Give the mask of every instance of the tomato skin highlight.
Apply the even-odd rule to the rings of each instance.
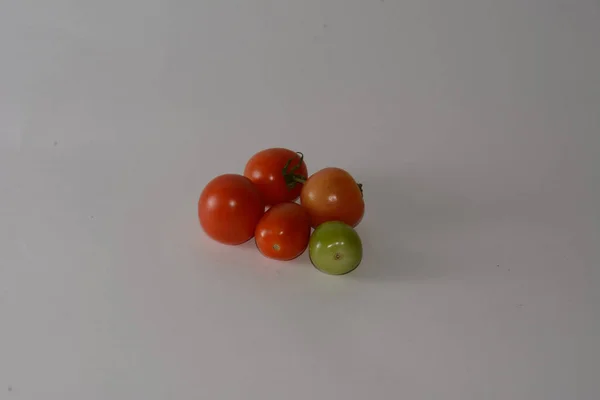
[[[312,265],[322,272],[332,275],[343,275],[353,271],[357,268],[362,260],[363,253],[362,242],[357,232],[350,226],[342,222],[336,221],[330,221],[322,224],[317,227],[310,238],[309,247],[309,254]]]
[[[348,172],[342,169],[330,167],[321,170],[313,174],[306,182],[303,186],[300,197],[300,201],[303,207],[305,207],[311,216],[311,224],[315,228],[321,224],[330,221],[341,221],[353,227],[357,226],[360,222],[364,214],[365,205],[363,200],[362,191],[358,184]]]
[[[213,239],[223,244],[234,245],[244,243],[253,237],[257,223],[264,213],[264,203],[258,190],[248,178],[238,174],[224,174],[213,179],[206,185],[201,194],[198,203],[198,214],[201,226],[207,235]]]
[[[302,186],[298,185],[289,189],[283,176],[282,171],[288,161],[292,160],[288,166],[289,169],[297,168],[294,173],[304,177],[308,176],[307,168],[304,161],[298,166],[300,158],[299,154],[291,150],[283,148],[270,148],[261,151],[252,156],[245,166],[244,175],[252,181],[257,187],[263,197],[266,205],[272,205],[280,203],[293,201],[299,197]]]
[[[301,255],[306,249],[308,245],[311,230],[310,223],[310,217],[306,211],[299,204],[289,202],[278,204],[272,207],[266,212],[257,225],[255,235],[256,246],[265,257],[283,261],[291,260]]]

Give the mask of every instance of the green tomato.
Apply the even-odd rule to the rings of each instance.
[[[356,231],[350,226],[342,222],[336,221],[330,221],[322,224],[317,227],[310,238],[309,245],[309,254],[312,264],[319,270],[325,273],[333,275],[342,275],[350,272],[357,268],[362,259],[362,243],[360,238]]]

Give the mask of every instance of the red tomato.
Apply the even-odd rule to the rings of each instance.
[[[198,213],[201,226],[210,238],[222,243],[233,245],[244,243],[252,238],[257,224],[264,212],[264,204],[258,191],[251,181],[242,175],[234,174],[223,174],[210,181],[202,191],[198,204]]]
[[[256,244],[261,253],[267,257],[283,261],[294,259],[303,253],[307,247],[309,241],[311,229],[310,224],[310,217],[306,211],[299,205],[295,203],[281,203],[272,207],[266,212],[257,225],[255,235]]]
[[[310,213],[312,226],[315,227],[325,222],[332,221],[341,221],[353,227],[357,225],[361,220],[364,213],[365,206],[362,194],[362,187],[353,178],[349,173],[342,169],[338,168],[325,168],[312,175],[303,185],[300,197],[301,205]]]
[[[306,179],[307,175],[307,167],[303,160],[303,155],[284,148],[270,148],[259,152],[252,156],[245,166],[244,175],[251,180],[258,188],[266,204],[271,205],[296,200],[300,194],[301,185],[297,184],[294,178]]]

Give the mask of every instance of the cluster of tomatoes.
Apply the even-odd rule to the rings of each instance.
[[[259,152],[250,158],[245,167],[244,174],[223,174],[211,180],[202,191],[198,204],[198,213],[201,226],[208,236],[221,243],[232,245],[242,244],[254,237],[257,247],[264,256],[278,260],[291,260],[301,255],[308,247],[311,261],[316,268],[326,273],[337,275],[348,273],[358,266],[362,258],[362,241],[354,229],[362,219],[365,209],[362,188],[347,171],[339,168],[324,168],[309,177],[303,155],[284,148],[270,148]],[[295,202],[299,197],[299,204]]]

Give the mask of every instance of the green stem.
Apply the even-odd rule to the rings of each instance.
[[[298,162],[294,167],[290,168],[289,167],[291,163],[295,158],[289,159],[283,168],[282,171],[283,176],[288,189],[292,189],[298,184],[304,184],[308,178],[304,176],[294,173],[301,167],[303,160],[303,153],[297,151],[298,157],[297,156]]]

